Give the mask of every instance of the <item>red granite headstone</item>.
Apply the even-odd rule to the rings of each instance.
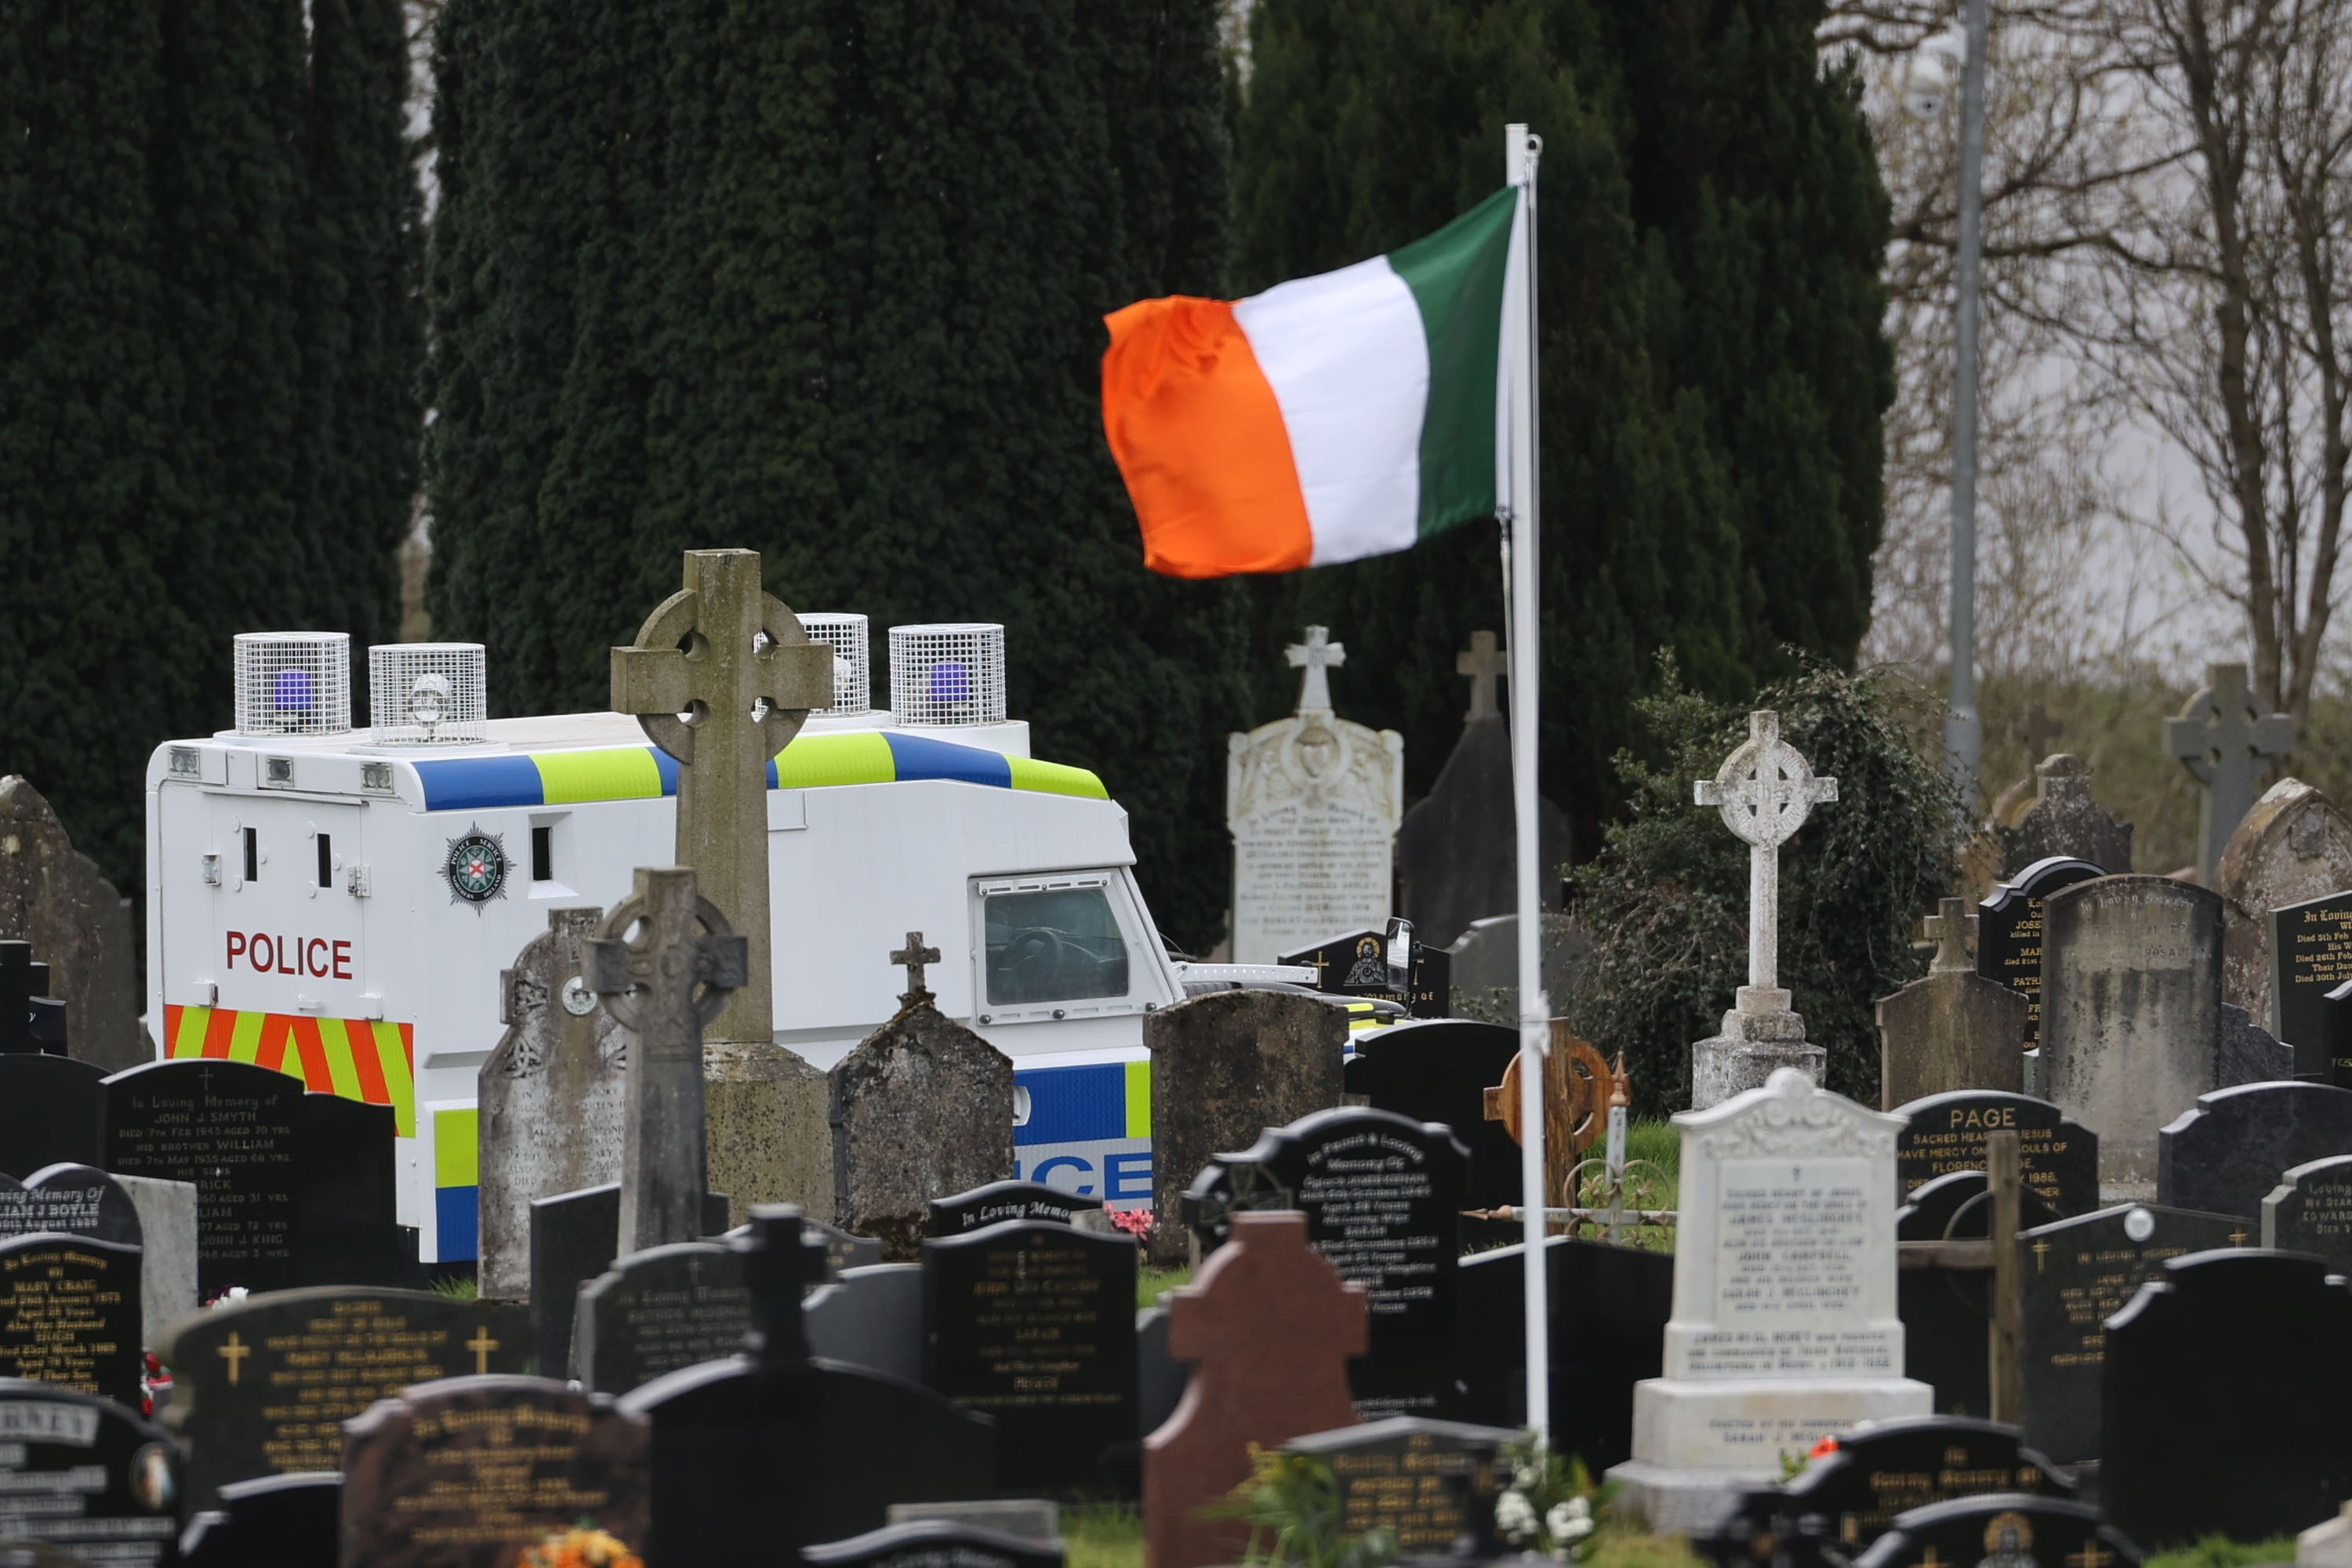
[[[1236,1213],[1230,1241],[1212,1256],[1193,1284],[1172,1294],[1169,1342],[1171,1357],[1197,1365],[1174,1415],[1145,1440],[1143,1472],[1148,1568],[1198,1568],[1242,1560],[1249,1529],[1240,1520],[1201,1517],[1249,1475],[1248,1444],[1272,1448],[1295,1436],[1356,1425],[1347,1363],[1368,1349],[1369,1312],[1363,1287],[1344,1282],[1329,1263],[1308,1245],[1305,1215],[1296,1212]]]

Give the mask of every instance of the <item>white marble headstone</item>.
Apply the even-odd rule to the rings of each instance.
[[[1393,845],[1403,810],[1402,736],[1336,718],[1329,704],[1327,668],[1344,662],[1344,647],[1328,642],[1322,627],[1308,627],[1307,641],[1291,648],[1292,662],[1306,670],[1301,704],[1296,715],[1229,737],[1227,813],[1234,845],[1233,961],[1263,963],[1339,932],[1382,926],[1391,912]]]

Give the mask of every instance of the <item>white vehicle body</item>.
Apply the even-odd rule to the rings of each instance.
[[[461,746],[371,746],[368,730],[319,737],[223,735],[159,746],[148,769],[148,1013],[166,1055],[257,1060],[348,1096],[395,1106],[401,1219],[418,1227],[424,1258],[443,1264],[475,1255],[476,1072],[500,1037],[499,975],[559,907],[611,907],[629,891],[634,868],[673,861],[677,767],[621,714],[489,721],[485,742]],[[786,752],[768,800],[776,1040],[826,1068],[897,1010],[907,975],[889,957],[916,930],[944,955],[926,974],[941,1011],[971,1025],[1015,1062],[1018,1173],[1131,1208],[1150,1204],[1149,1075],[1141,1018],[1184,994],[1135,881],[1126,815],[1089,773],[1030,760],[1025,723],[917,729],[880,713],[812,718]]]

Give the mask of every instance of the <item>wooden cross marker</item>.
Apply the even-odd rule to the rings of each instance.
[[[624,1252],[694,1239],[702,1234],[701,1208],[708,1184],[702,1030],[745,984],[750,943],[732,931],[715,902],[698,895],[696,871],[675,867],[635,870],[634,891],[607,915],[598,935],[584,942],[586,983],[603,998],[614,1020],[635,1034],[627,1076],[619,1246]]]
[[[1456,654],[1456,673],[1471,679],[1471,705],[1465,716],[1466,722],[1501,717],[1496,699],[1496,680],[1507,673],[1507,658],[1506,651],[1498,647],[1496,635],[1488,631],[1473,632],[1470,650]]]
[[[465,1347],[475,1353],[477,1363],[477,1374],[487,1374],[488,1355],[500,1348],[500,1342],[488,1335],[486,1325],[478,1326],[476,1336],[465,1343]]]
[[[228,1363],[227,1383],[234,1388],[240,1384],[242,1361],[252,1353],[251,1347],[244,1344],[238,1332],[233,1330],[225,1343],[216,1348],[215,1354]]]
[[[2285,753],[2295,742],[2294,723],[2286,714],[2261,714],[2248,689],[2246,667],[2242,664],[2208,665],[2205,687],[2191,696],[2179,716],[2164,721],[2163,737],[2166,753],[2180,761],[2204,787],[2200,817],[2199,851],[2200,881],[2210,887],[2217,861],[2230,836],[2252,805],[2255,770],[2263,759]]]
[[[925,965],[941,962],[941,952],[937,947],[925,947],[922,932],[910,931],[907,934],[905,946],[890,955],[890,963],[906,967],[908,989],[898,996],[903,1005],[909,1006],[933,1001],[933,994],[926,985]]]
[[[1304,644],[1289,646],[1285,651],[1290,666],[1304,668],[1305,674],[1298,711],[1304,713],[1312,710],[1329,711],[1331,705],[1327,679],[1327,669],[1343,666],[1347,658],[1344,645],[1328,641],[1328,627],[1311,626],[1306,628]]]
[[[1751,712],[1749,739],[1729,753],[1715,779],[1696,782],[1696,804],[1718,807],[1726,826],[1750,847],[1750,910],[1749,980],[1740,998],[1742,1011],[1785,1011],[1788,998],[1777,988],[1778,849],[1800,828],[1815,805],[1837,800],[1837,780],[1815,776],[1805,758],[1780,738],[1777,713],[1768,710]]]
[[[810,641],[793,611],[761,587],[760,556],[747,550],[687,552],[684,588],[654,609],[631,646],[611,650],[611,691],[614,710],[636,716],[653,743],[679,763],[675,859],[698,871],[700,892],[736,922],[747,940],[746,978],[713,1021],[718,1040],[773,1042],[767,805],[770,768],[813,710],[832,700],[833,657],[828,647]]]

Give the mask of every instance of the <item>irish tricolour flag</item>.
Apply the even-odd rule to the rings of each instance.
[[[1286,571],[1398,551],[1454,524],[1495,514],[1509,486],[1510,346],[1525,338],[1525,205],[1519,189],[1507,186],[1437,232],[1391,253],[1233,302],[1178,296],[1139,301],[1107,318],[1112,339],[1102,365],[1105,431],[1141,522],[1146,564],[1182,578]]]

